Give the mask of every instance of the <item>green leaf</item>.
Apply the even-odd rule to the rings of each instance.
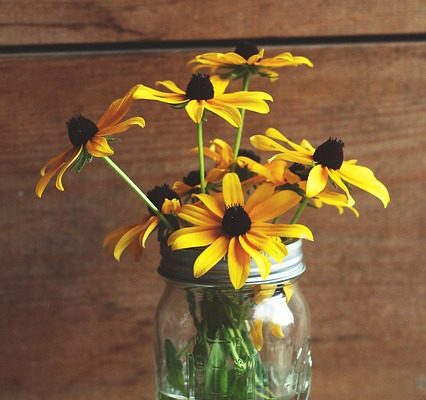
[[[170,384],[176,389],[182,392],[185,390],[183,371],[183,366],[178,356],[177,351],[171,340],[167,339],[165,341],[166,364],[167,370],[167,379]]]
[[[205,386],[206,393],[218,396],[218,395],[227,396],[228,390],[228,369],[227,365],[228,355],[227,348],[224,340],[220,339],[218,334],[217,339],[213,341],[211,345],[206,367]]]

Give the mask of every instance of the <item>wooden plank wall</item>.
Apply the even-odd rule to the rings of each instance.
[[[0,270],[0,400],[153,400],[155,396],[151,349],[153,312],[163,286],[155,271],[159,261],[156,241],[151,241],[142,262],[135,264],[126,259],[118,266],[99,246],[104,235],[114,227],[137,220],[145,212],[138,201],[99,159],[78,176],[65,176],[65,194],[49,188],[41,201],[35,198],[33,191],[40,165],[67,146],[64,122],[78,112],[96,120],[110,102],[136,83],[152,84],[157,80],[172,79],[184,86],[190,74],[186,62],[199,52],[232,50],[231,41],[250,37],[267,44],[267,54],[289,51],[312,58],[316,67],[282,70],[281,79],[273,84],[257,78],[251,87],[268,91],[276,99],[268,116],[247,116],[247,134],[262,132],[273,125],[297,140],[307,137],[316,145],[331,135],[345,139],[347,156],[373,168],[390,189],[391,205],[384,211],[377,200],[356,192],[361,217],[358,221],[348,213],[340,218],[334,210],[309,211],[304,219],[316,233],[316,243],[305,246],[308,269],[302,283],[312,311],[314,371],[314,400],[418,400],[426,398],[426,281],[423,251],[425,242],[424,200],[425,156],[425,3],[419,0],[395,1],[213,1],[89,1],[1,1],[0,21],[0,130],[4,140],[0,154],[1,180],[0,243],[2,266]],[[116,160],[144,189],[180,178],[197,163],[186,152],[194,145],[195,129],[184,113],[156,103],[139,103],[134,110],[146,118],[147,128],[129,134],[117,146]],[[233,130],[220,121],[210,119],[206,138],[219,136],[232,140]],[[227,48],[218,47],[214,40],[229,40]]]

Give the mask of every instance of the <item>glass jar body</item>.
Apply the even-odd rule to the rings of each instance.
[[[309,400],[311,383],[310,320],[308,308],[296,278],[283,282],[247,286],[237,292],[233,288],[172,282],[168,280],[156,312],[155,335],[155,354],[157,389],[157,399],[228,400]]]

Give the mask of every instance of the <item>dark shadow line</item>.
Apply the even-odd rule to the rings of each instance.
[[[146,51],[161,50],[159,51],[187,50],[203,48],[215,48],[232,50],[235,46],[237,42],[244,40],[259,46],[296,46],[319,45],[355,44],[409,42],[419,42],[426,41],[426,33],[412,33],[408,34],[384,34],[340,36],[327,36],[279,38],[272,37],[258,38],[234,39],[206,40],[151,41],[114,42],[102,43],[80,43],[58,44],[8,45],[0,45],[0,54],[7,55],[7,54],[46,53],[62,53],[95,52]]]

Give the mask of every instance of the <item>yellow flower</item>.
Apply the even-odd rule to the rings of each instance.
[[[301,144],[299,145],[291,141],[274,128],[269,128],[264,135],[256,135],[251,137],[251,143],[256,148],[265,151],[276,151],[280,152],[271,159],[276,160],[284,160],[302,164],[312,166],[307,179],[306,192],[306,197],[315,197],[325,189],[329,178],[336,185],[346,194],[348,201],[348,206],[353,206],[355,202],[346,184],[356,186],[380,199],[385,208],[390,201],[389,194],[385,186],[375,177],[373,172],[366,167],[357,165],[357,160],[352,160],[344,161],[343,150],[343,142],[335,138],[330,138],[315,149],[307,140],[303,140]],[[287,146],[281,144],[276,141],[284,142]]]
[[[146,125],[144,119],[140,117],[135,117],[122,121],[122,120],[129,110],[133,101],[133,94],[137,87],[133,87],[125,96],[114,101],[96,124],[90,120],[80,115],[73,118],[67,123],[69,139],[72,145],[70,149],[63,152],[51,159],[44,165],[40,171],[41,177],[38,182],[35,189],[36,195],[40,198],[49,182],[56,173],[56,189],[63,191],[62,177],[71,165],[84,165],[85,162],[92,157],[101,157],[113,155],[113,151],[108,143],[107,137],[127,131],[131,126],[136,125],[143,127]]]
[[[200,194],[196,195],[202,204],[184,205],[177,217],[195,226],[183,228],[171,234],[168,242],[173,250],[208,246],[197,258],[194,264],[194,277],[200,277],[206,273],[227,254],[230,281],[236,289],[241,288],[246,281],[250,271],[250,257],[256,262],[263,280],[270,274],[270,260],[263,253],[267,254],[278,262],[282,260],[287,254],[287,249],[279,237],[313,239],[311,231],[303,225],[275,224],[267,222],[284,213],[299,203],[299,196],[292,191],[283,191],[275,193],[273,185],[267,184],[259,186],[245,204],[241,183],[236,173],[227,173],[223,179],[223,201],[208,194]]]
[[[258,351],[261,351],[264,343],[263,328],[264,323],[267,322],[272,336],[278,339],[286,337],[281,326],[295,322],[293,316],[288,306],[288,304],[293,294],[293,288],[290,283],[283,286],[282,289],[285,295],[284,297],[279,293],[275,296],[277,289],[277,285],[257,285],[254,289],[254,301],[257,305],[253,317],[254,321],[250,331],[250,337],[253,344]]]
[[[264,58],[264,49],[260,50],[255,46],[247,42],[240,42],[237,46],[234,52],[222,53],[205,53],[197,56],[189,62],[198,64],[193,69],[194,72],[204,68],[208,68],[214,73],[216,72],[226,77],[231,76],[235,78],[240,78],[247,71],[252,74],[257,74],[267,77],[272,80],[278,79],[279,74],[272,69],[290,66],[296,66],[305,65],[309,67],[313,67],[312,62],[305,57],[299,56],[294,56],[288,52],[282,53],[271,58]]]
[[[117,228],[106,236],[103,242],[103,247],[106,247],[113,255],[117,261],[120,261],[121,256],[125,249],[130,247],[132,256],[135,261],[139,260],[145,247],[146,241],[151,233],[155,230],[160,223],[160,218],[149,209],[150,214],[144,217],[140,223]],[[177,213],[181,209],[181,204],[178,195],[166,185],[158,186],[148,192],[147,196],[162,213],[164,215],[172,215]]]
[[[214,182],[219,180],[232,168],[234,161],[234,152],[231,146],[224,140],[217,138],[212,140],[210,146],[204,148],[204,155],[211,159],[215,162],[215,166],[209,170],[206,179],[210,182]],[[269,172],[258,162],[261,158],[249,150],[244,149],[240,149],[237,159],[237,164],[235,172],[239,175],[240,180],[246,181],[250,177],[250,173],[259,174],[266,174]],[[238,161],[241,160],[247,160],[247,162],[245,163]],[[193,149],[193,151],[197,151],[197,149]]]
[[[153,100],[185,108],[190,118],[196,123],[200,123],[204,114],[204,110],[208,110],[222,118],[235,127],[242,125],[241,115],[238,109],[245,109],[263,114],[269,113],[269,107],[265,100],[272,101],[272,97],[268,94],[264,92],[247,92],[243,91],[231,93],[224,93],[230,81],[221,79],[216,76],[209,77],[208,75],[200,74],[195,74],[189,82],[185,91],[181,89],[173,82],[169,80],[156,82],[161,85],[167,88],[171,92],[164,92],[153,89],[143,85],[138,85],[137,89],[133,95],[135,99]]]

